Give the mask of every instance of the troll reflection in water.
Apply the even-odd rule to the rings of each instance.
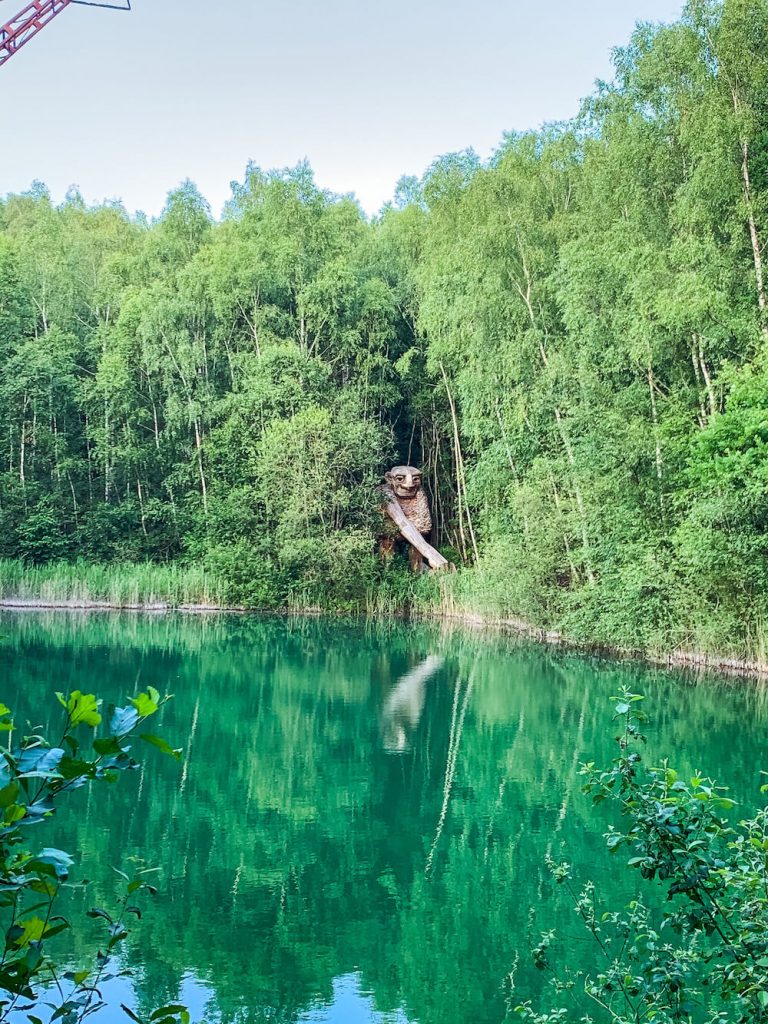
[[[398,679],[392,690],[386,698],[381,713],[381,725],[384,749],[393,753],[403,753],[410,748],[412,737],[421,719],[426,695],[426,684],[443,667],[444,659],[437,655],[429,655],[421,663]]]

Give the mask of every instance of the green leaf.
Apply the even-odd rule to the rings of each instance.
[[[86,912],[86,916],[90,918],[101,918],[106,920],[111,926],[113,923],[113,919],[106,911],[100,908],[92,908]]]
[[[115,708],[112,713],[110,720],[110,729],[111,733],[118,737],[122,737],[128,734],[135,726],[138,722],[139,718],[139,714],[135,707],[128,707],[124,708]]]
[[[134,707],[142,719],[150,716],[158,710],[158,704],[148,693],[140,693],[137,697],[130,700],[130,702]]]
[[[58,924],[52,924],[48,927],[46,929],[44,936],[45,939],[50,938],[70,928],[70,923],[63,919],[58,919]]]
[[[46,924],[44,920],[38,917],[33,917],[20,922],[19,923],[20,934],[15,939],[15,945],[20,948],[24,948],[34,941],[39,941],[42,939],[46,929]]]
[[[8,826],[24,818],[26,814],[26,809],[24,806],[15,804],[8,807],[5,812],[3,820]]]
[[[13,729],[13,722],[11,718],[11,710],[4,704],[0,702],[0,732],[7,732]]]
[[[45,848],[37,855],[31,863],[29,867],[36,867],[40,865],[51,869],[51,873],[55,875],[59,881],[67,880],[69,874],[69,870],[74,863],[73,858],[65,852],[54,848]]]
[[[736,806],[736,801],[730,798],[719,796],[714,799],[718,807],[725,810],[731,809]]]
[[[0,790],[0,808],[6,808],[12,805],[15,801],[20,789],[19,783],[14,780]]]
[[[167,1006],[156,1009],[151,1015],[150,1020],[155,1021],[161,1018],[176,1015],[187,1009],[186,1006],[182,1004],[172,1004]]]
[[[123,749],[116,735],[111,737],[100,738],[93,741],[93,748],[96,753],[103,756],[122,753]]]
[[[164,753],[173,757],[177,760],[180,760],[182,755],[182,748],[173,749],[164,739],[155,735],[144,733],[140,735],[140,739],[149,744],[153,745]]]
[[[81,724],[91,727],[96,727],[101,723],[102,717],[98,710],[99,703],[94,694],[84,694],[78,690],[73,691],[65,705],[70,717],[70,721],[73,726]]]

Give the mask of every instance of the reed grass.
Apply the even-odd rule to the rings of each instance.
[[[313,612],[360,615],[375,621],[416,618],[502,626],[541,640],[633,654],[668,663],[717,668],[757,675],[768,675],[768,628],[758,618],[739,634],[713,622],[692,624],[682,639],[660,636],[642,645],[621,644],[569,629],[569,622],[550,621],[518,610],[515,593],[499,584],[495,576],[475,567],[448,574],[413,575],[407,571],[387,571],[376,581],[364,580],[354,596],[340,594],[333,586],[292,591],[283,606],[268,609],[304,615]],[[261,610],[233,589],[225,573],[215,573],[201,565],[139,563],[94,564],[81,560],[34,567],[13,559],[0,559],[0,602],[34,607],[142,609],[155,609],[192,607],[223,610],[236,605]]]
[[[121,563],[108,565],[88,563],[84,561],[53,563],[43,566],[30,566],[16,560],[0,559],[0,599],[6,603],[14,601],[44,605],[84,606],[102,604],[117,608],[197,605],[217,607],[226,605],[226,588],[224,581],[200,566],[172,564],[166,565]]]

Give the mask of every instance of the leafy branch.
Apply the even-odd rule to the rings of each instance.
[[[643,696],[624,689],[613,699],[614,717],[623,727],[616,739],[620,752],[608,769],[599,769],[592,762],[581,765],[584,789],[595,805],[607,799],[617,804],[625,823],[623,829],[610,828],[604,837],[611,854],[627,853],[626,867],[639,871],[644,881],[660,883],[666,896],[662,909],[638,896],[620,911],[597,912],[594,882],[588,882],[579,893],[573,888],[570,865],[547,861],[555,882],[567,890],[577,913],[600,950],[603,962],[598,973],[580,975],[586,995],[594,1002],[598,1018],[622,1024],[768,1024],[768,808],[760,809],[754,817],[734,822],[727,815],[736,805],[723,788],[698,772],[686,780],[665,761],[656,767],[646,765],[640,752],[647,717],[642,709]],[[529,1000],[513,1008],[527,1024],[547,1024],[570,1020],[566,1008],[537,1013]],[[549,968],[554,932],[546,932],[533,952],[538,967]]]
[[[114,782],[122,772],[139,767],[131,753],[134,736],[178,760],[182,754],[159,736],[142,730],[145,724],[171,698],[150,687],[121,707],[109,705],[103,715],[101,700],[77,690],[55,694],[65,713],[60,739],[53,745],[37,726],[13,744],[14,726],[10,708],[0,703],[0,733],[8,734],[7,748],[0,751],[0,914],[7,914],[0,966],[0,1024],[24,1010],[31,1024],[43,1024],[32,1011],[44,1005],[51,1011],[48,1020],[79,1024],[105,1005],[100,986],[113,978],[112,957],[129,933],[125,923],[128,915],[142,916],[133,899],[142,891],[154,894],[156,890],[145,881],[146,869],[131,877],[118,871],[126,885],[115,918],[102,908],[92,908],[87,916],[104,920],[107,932],[103,948],[97,951],[93,965],[83,969],[63,972],[47,946],[51,938],[72,927],[70,921],[53,911],[62,885],[67,882],[74,860],[68,852],[50,847],[34,850],[29,841],[29,827],[52,817],[63,794],[97,782]],[[189,1016],[184,1006],[173,1006],[150,1018],[160,1024],[188,1024]],[[58,993],[58,1002],[49,1001],[51,990]]]

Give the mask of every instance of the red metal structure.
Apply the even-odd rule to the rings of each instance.
[[[72,4],[101,7],[122,10],[130,10],[130,0],[127,0],[127,6],[121,7],[107,3],[89,3],[84,0],[34,0],[0,28],[0,67],[4,64],[20,49],[52,21],[55,17]]]

